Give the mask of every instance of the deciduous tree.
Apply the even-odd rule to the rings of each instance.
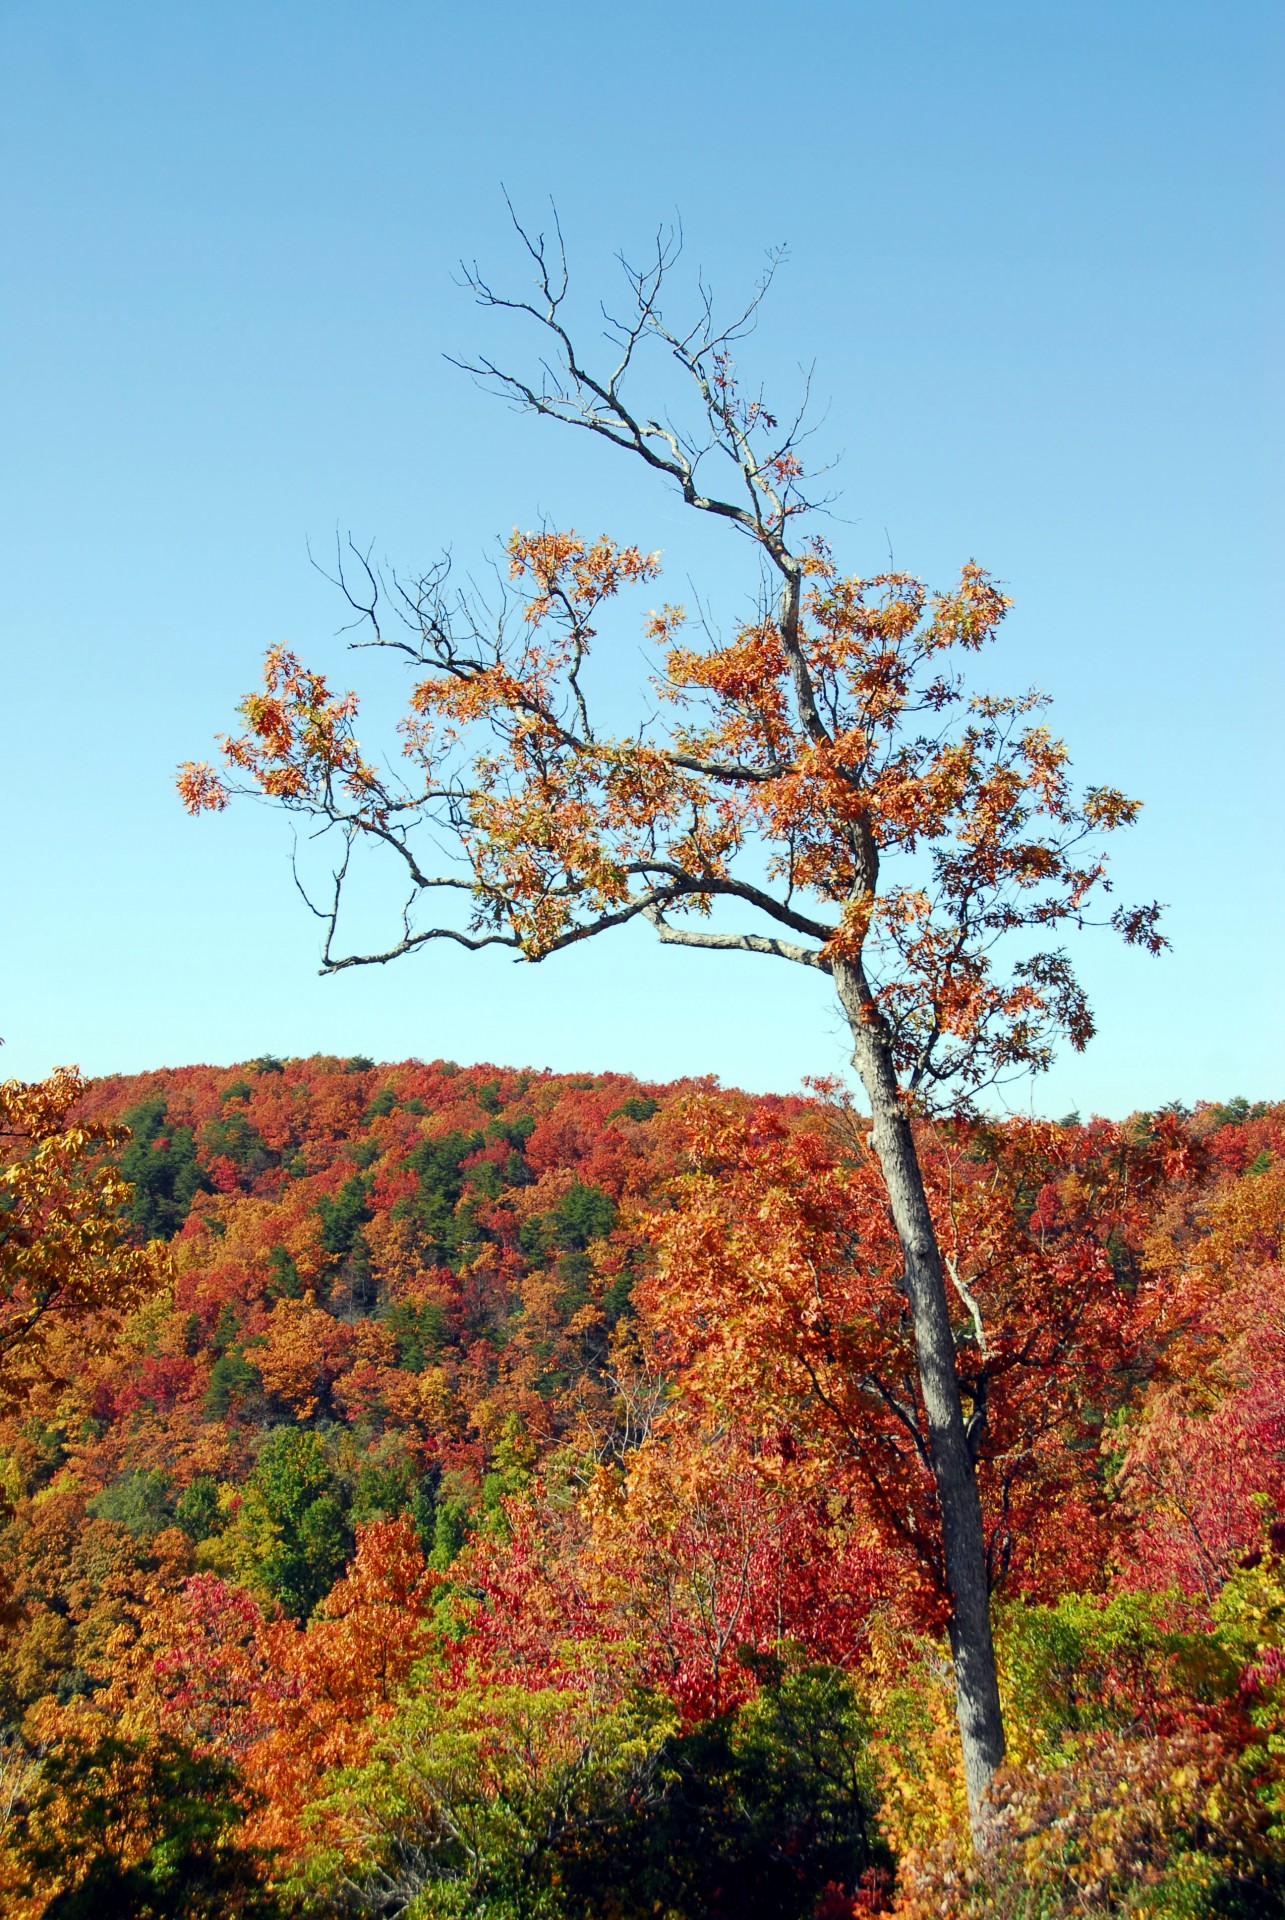
[[[108,1310],[128,1309],[158,1284],[163,1272],[154,1254],[135,1245],[125,1230],[131,1190],[110,1156],[128,1137],[125,1128],[78,1117],[85,1087],[75,1069],[66,1068],[37,1083],[0,1083],[0,1405],[20,1403],[33,1380],[49,1375],[49,1350],[56,1328],[84,1324]]]
[[[225,773],[191,762],[179,782],[190,809],[222,809],[234,789],[265,795],[337,839],[340,850],[324,918],[324,969],[386,961],[443,939],[536,960],[633,921],[648,922],[662,941],[717,954],[748,953],[820,971],[830,979],[849,1025],[903,1267],[939,1512],[964,1755],[975,1825],[1004,1745],[990,1628],[982,1521],[956,1371],[950,1293],[911,1130],[914,1105],[959,1104],[999,1077],[1044,1068],[1059,1033],[1083,1048],[1094,1025],[1059,934],[1088,920],[1107,884],[1099,837],[1134,820],[1138,805],[1110,786],[1072,787],[1067,749],[1047,731],[1041,695],[970,693],[964,671],[997,630],[1010,602],[975,562],[942,592],[901,571],[845,572],[807,518],[820,504],[808,490],[802,415],[785,424],[739,381],[734,355],[763,294],[730,326],[719,325],[703,292],[693,317],[672,325],[662,307],[676,250],[660,242],[649,266],[627,270],[628,313],[609,323],[602,365],[583,354],[570,326],[565,253],[519,228],[536,275],[532,294],[508,298],[472,274],[479,302],[535,326],[547,357],[529,378],[482,358],[470,371],[522,409],[578,427],[639,460],[688,506],[749,542],[763,581],[759,612],[724,636],[692,630],[681,607],[666,603],[645,621],[658,672],[627,730],[608,728],[595,708],[592,651],[610,601],[658,578],[659,558],[637,546],[545,528],[508,541],[510,587],[498,609],[453,589],[446,564],[390,589],[403,623],[385,623],[381,580],[362,558],[359,590],[338,574],[371,644],[400,652],[415,676],[403,733],[405,770],[376,765],[356,738],[357,702],[282,647],[268,654],[263,690],[242,703],[243,733],[223,740]],[[409,898],[399,929],[382,947],[343,950],[339,925],[353,859],[369,848],[390,860]],[[652,350],[680,379],[674,407],[634,400],[635,378]],[[1126,940],[1157,950],[1157,907],[1117,908],[1108,918]]]

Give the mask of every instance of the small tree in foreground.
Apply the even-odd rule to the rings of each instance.
[[[509,299],[469,276],[482,305],[517,313],[542,332],[547,357],[531,380],[482,362],[469,369],[528,411],[578,426],[639,459],[688,504],[753,542],[766,586],[756,613],[725,638],[691,631],[682,608],[667,604],[646,620],[659,669],[632,731],[606,731],[594,706],[590,657],[603,607],[622,591],[657,579],[657,555],[546,528],[508,541],[509,584],[497,609],[453,587],[445,563],[412,582],[390,582],[399,625],[385,629],[381,580],[359,555],[361,590],[338,574],[371,644],[400,650],[415,674],[403,735],[405,771],[372,763],[357,744],[357,695],[333,696],[325,679],[281,647],[268,654],[263,690],[241,704],[245,732],[222,741],[226,771],[186,764],[179,789],[190,810],[221,809],[235,790],[265,795],[336,835],[341,851],[324,917],[323,970],[388,961],[441,938],[537,960],[637,919],[668,944],[772,958],[828,974],[847,1018],[905,1273],[941,1528],[963,1757],[975,1829],[1004,1749],[974,1458],[956,1373],[951,1296],[915,1150],[914,1110],[958,1106],[1003,1075],[1045,1069],[1059,1033],[1082,1049],[1094,1028],[1058,930],[1084,924],[1108,884],[1097,838],[1135,819],[1138,805],[1111,788],[1071,789],[1066,748],[1042,724],[1042,695],[967,695],[961,667],[990,640],[1010,603],[975,563],[942,593],[899,571],[866,579],[842,572],[825,542],[811,532],[800,419],[785,427],[738,383],[732,348],[752,322],[767,281],[734,325],[719,328],[703,292],[691,325],[671,327],[660,302],[675,251],[661,242],[648,268],[628,269],[629,314],[607,324],[605,365],[590,367],[568,330],[565,253],[518,228],[536,270],[532,296]],[[408,898],[396,936],[374,951],[339,951],[339,928],[354,852],[378,848],[401,874]],[[634,403],[634,377],[650,349],[658,349],[694,405],[690,428]],[[1157,907],[1118,908],[1109,919],[1126,940],[1158,951]]]

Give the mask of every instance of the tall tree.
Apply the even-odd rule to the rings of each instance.
[[[764,582],[758,612],[726,638],[687,630],[683,608],[667,604],[645,624],[660,667],[631,732],[609,732],[596,716],[591,653],[602,608],[625,588],[657,578],[657,555],[552,529],[513,535],[498,607],[453,587],[446,562],[410,581],[384,580],[359,553],[356,579],[337,574],[370,644],[401,651],[416,674],[402,734],[407,772],[368,761],[355,736],[357,704],[281,647],[267,655],[264,689],[241,704],[245,732],[221,742],[227,770],[189,762],[179,788],[191,811],[223,808],[234,790],[263,794],[336,835],[341,851],[324,909],[323,970],[388,961],[441,938],[536,960],[636,919],[648,922],[662,941],[716,953],[752,953],[827,973],[851,1028],[854,1062],[872,1109],[872,1136],[903,1258],[943,1541],[962,1748],[974,1825],[981,1829],[989,1780],[1003,1753],[981,1516],[956,1367],[951,1296],[915,1147],[915,1109],[960,1106],[1000,1076],[1045,1068],[1058,1033],[1082,1049],[1094,1028],[1058,930],[1084,924],[1107,883],[1098,837],[1135,819],[1138,804],[1108,786],[1073,791],[1066,748],[1042,724],[1043,696],[968,694],[961,666],[991,639],[1010,602],[974,562],[942,593],[905,573],[845,574],[807,520],[817,510],[802,459],[803,414],[786,426],[739,382],[734,358],[772,276],[731,326],[719,325],[703,289],[690,322],[671,326],[661,305],[678,250],[662,238],[645,268],[626,267],[628,313],[606,323],[604,363],[590,365],[572,334],[563,243],[518,229],[534,270],[534,292],[510,298],[470,273],[477,300],[538,328],[546,355],[530,378],[482,360],[468,369],[523,409],[582,429],[639,460],[690,507],[752,543]],[[376,848],[400,870],[409,898],[396,936],[379,949],[340,951],[339,926],[355,854]],[[636,378],[655,349],[683,389],[673,411],[635,403]],[[1156,906],[1116,909],[1109,920],[1128,941],[1159,950]],[[466,915],[436,908],[453,894],[469,903]]]

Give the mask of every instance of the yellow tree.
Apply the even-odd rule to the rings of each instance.
[[[139,1248],[130,1240],[124,1215],[133,1191],[109,1156],[128,1137],[125,1129],[77,1116],[86,1088],[75,1068],[63,1068],[39,1083],[0,1082],[0,1407],[19,1406],[34,1382],[54,1375],[50,1350],[62,1328],[110,1329],[105,1312],[130,1308],[156,1286],[164,1274],[161,1250]]]
[[[733,352],[764,291],[730,328],[718,326],[703,292],[691,320],[672,327],[661,306],[675,251],[661,242],[647,268],[627,271],[629,311],[608,325],[604,363],[591,366],[569,329],[565,252],[519,229],[534,269],[534,293],[509,299],[472,274],[477,299],[538,329],[545,349],[539,372],[524,378],[483,359],[470,370],[527,411],[580,428],[638,460],[689,507],[748,543],[763,583],[758,613],[724,638],[688,627],[682,608],[665,605],[645,622],[658,667],[627,731],[603,725],[593,643],[607,602],[658,577],[658,557],[632,546],[545,529],[508,542],[510,586],[497,608],[453,587],[445,563],[414,581],[382,581],[360,554],[355,577],[337,576],[372,645],[400,651],[414,673],[400,770],[367,759],[355,734],[357,704],[283,648],[269,654],[263,690],[242,703],[245,732],[223,740],[225,770],[189,762],[179,784],[190,810],[221,809],[236,789],[267,796],[336,837],[340,852],[324,907],[323,969],[384,962],[447,938],[472,949],[501,946],[532,962],[636,920],[664,941],[715,954],[750,954],[820,971],[834,983],[873,1118],[871,1139],[902,1254],[949,1600],[960,1732],[974,1826],[982,1831],[989,1781],[1004,1752],[972,1431],[965,1428],[955,1342],[985,1338],[948,1283],[912,1132],[915,1109],[958,1107],[998,1077],[1045,1068],[1059,1033],[1083,1048],[1094,1027],[1058,931],[1084,925],[1108,885],[1098,837],[1133,820],[1138,806],[1110,787],[1072,788],[1066,748],[1043,725],[1041,695],[970,693],[964,670],[994,634],[1009,601],[977,564],[941,593],[900,571],[864,578],[844,570],[813,532],[799,418],[785,426],[739,382]],[[392,938],[377,948],[341,951],[340,923],[356,855],[369,848],[393,864],[408,900]],[[1125,939],[1158,950],[1155,905],[1107,915]],[[681,391],[647,407],[632,397],[649,351]]]

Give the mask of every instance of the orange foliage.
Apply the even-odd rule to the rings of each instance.
[[[253,1842],[287,1852],[299,1844],[298,1814],[327,1771],[364,1760],[412,1667],[427,1649],[435,1577],[427,1572],[413,1528],[404,1520],[373,1523],[360,1531],[354,1561],[305,1630],[283,1621],[271,1624],[259,1643],[271,1682],[254,1695],[254,1706],[269,1728],[243,1755],[244,1778],[265,1797],[265,1812],[251,1827]]]
[[[146,1177],[159,1192],[190,1138],[195,1172],[231,1169],[225,1188],[198,1181],[171,1242],[173,1286],[50,1319],[23,1408],[0,1419],[13,1611],[0,1628],[0,1690],[23,1753],[76,1751],[104,1734],[225,1764],[258,1803],[237,1831],[298,1866],[339,1833],[322,1808],[337,1769],[367,1764],[397,1708],[422,1684],[449,1703],[469,1689],[559,1685],[582,1670],[660,1693],[688,1729],[753,1697],[782,1648],[844,1668],[895,1721],[895,1691],[942,1620],[941,1569],[895,1241],[862,1123],[834,1097],[771,1100],[480,1068],[295,1061],[97,1083],[61,1110],[62,1138],[83,1125],[86,1158],[121,1150],[118,1116],[165,1103]],[[919,1158],[950,1279],[959,1375],[976,1448],[992,1576],[1007,1605],[1180,1587],[1182,1632],[1209,1637],[1216,1667],[1226,1596],[1284,1513],[1285,1353],[1279,1341],[1285,1132],[1279,1110],[1229,1119],[1201,1110],[1126,1122],[918,1125]],[[1086,1899],[1099,1897],[1104,1846],[1158,1857],[1194,1797],[1228,1796],[1279,1664],[1275,1625],[1263,1616],[1216,1712],[1179,1699],[1168,1719],[1084,1742],[1059,1773],[1028,1754],[1005,1782],[1002,1865],[1020,1878],[1048,1865],[1024,1831],[1048,1812]],[[243,1524],[266,1444],[282,1432],[314,1440],[334,1574],[306,1623],[286,1619],[267,1586],[240,1585],[255,1545],[295,1528],[305,1551],[309,1511],[257,1505],[257,1535]],[[922,1749],[906,1898],[991,1897],[939,1837],[956,1804],[949,1693],[938,1688]],[[134,1206],[108,1162],[82,1191]],[[1230,1852],[1258,1844],[1242,1793]],[[1150,1812],[1129,1811],[1143,1782]]]

